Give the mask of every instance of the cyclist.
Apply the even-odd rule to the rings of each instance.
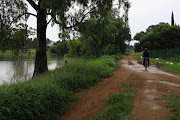
[[[143,64],[145,67],[145,58],[149,58],[147,59],[148,61],[148,68],[150,64],[150,58],[149,60],[150,54],[150,53],[147,49],[146,47],[145,50],[143,53]]]

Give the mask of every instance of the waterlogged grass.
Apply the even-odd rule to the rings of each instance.
[[[167,105],[169,107],[175,112],[175,116],[172,117],[171,120],[180,120],[180,95],[168,95],[167,98],[169,101]]]
[[[3,120],[55,120],[61,115],[67,111],[72,102],[76,100],[72,96],[73,92],[81,89],[85,89],[98,84],[103,78],[111,76],[113,71],[117,69],[117,65],[114,57],[106,57],[108,56],[93,60],[79,60],[77,59],[69,63],[64,66],[53,71],[50,71],[32,80],[23,83],[19,83],[12,85],[4,85],[0,87],[0,119]],[[124,109],[128,108],[124,105]]]
[[[132,109],[132,101],[134,97],[134,94],[127,94],[119,93],[121,94],[113,95],[111,98],[107,99],[107,103],[106,101],[107,107],[105,109],[100,112],[95,116],[91,119],[94,120],[131,120],[131,116],[129,115]]]

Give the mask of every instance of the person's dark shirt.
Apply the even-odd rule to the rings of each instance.
[[[144,51],[143,53],[143,57],[150,57],[150,55],[149,51]]]

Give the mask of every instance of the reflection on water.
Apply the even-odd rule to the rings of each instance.
[[[34,61],[22,60],[18,60],[14,61],[0,61],[0,85],[2,85],[4,83],[12,83],[24,81],[30,79],[32,77],[34,69]],[[48,61],[48,69],[51,70],[55,69],[57,67],[61,67],[64,63],[63,61],[59,61],[55,60],[57,61]]]

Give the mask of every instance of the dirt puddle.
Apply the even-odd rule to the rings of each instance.
[[[176,87],[180,87],[180,85],[173,83],[172,83],[165,81],[158,81],[161,83],[165,84]]]

